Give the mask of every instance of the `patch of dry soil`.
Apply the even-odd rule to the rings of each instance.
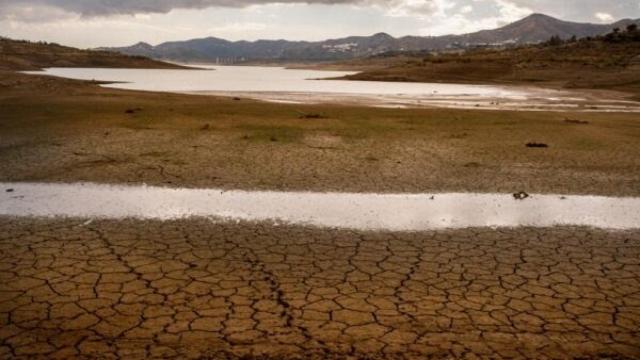
[[[510,358],[640,358],[640,232],[608,232],[579,228],[498,230],[482,229],[400,234],[307,229],[300,227],[274,227],[256,224],[215,224],[205,221],[177,221],[173,222],[39,220],[0,218],[0,357],[37,359],[88,358],[337,359]]]

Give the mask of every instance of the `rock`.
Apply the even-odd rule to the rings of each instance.
[[[521,192],[515,193],[514,192],[513,197],[517,200],[523,200],[531,196],[527,193],[523,191],[519,191]]]
[[[526,147],[531,148],[546,148],[550,147],[548,145],[544,143],[539,143],[531,142],[526,144]]]
[[[576,119],[565,118],[564,122],[571,124],[585,125],[590,123],[589,122],[589,121],[578,120]]]
[[[134,113],[142,111],[142,108],[132,108],[125,110],[125,113],[128,114],[134,114]]]

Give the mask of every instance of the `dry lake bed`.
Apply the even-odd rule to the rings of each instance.
[[[640,239],[639,198],[513,194],[360,194],[263,192],[83,184],[2,183],[0,198],[0,316],[4,324],[0,332],[0,355],[9,358],[65,359],[70,358],[327,359],[572,358],[636,358],[640,356]]]
[[[217,83],[229,68],[165,75],[148,71],[72,69],[64,76],[103,80],[140,80],[108,86],[149,88],[152,79],[163,92],[232,91],[245,95],[238,99],[100,88],[51,77],[20,77],[1,93],[0,255],[0,358],[39,359],[307,359],[631,359],[640,358],[640,176],[639,129],[636,114],[577,106],[573,112],[480,111],[473,101],[518,103],[530,95],[494,87],[416,85],[416,97],[469,97],[471,109],[387,109],[328,104],[307,105],[319,96],[342,97],[344,82],[303,80],[315,73],[259,69],[264,79]],[[301,104],[277,104],[248,100],[250,92],[280,96],[269,88],[275,73],[293,74],[286,97],[311,85],[320,87],[301,98],[274,99]],[[384,94],[364,83],[350,83],[353,95],[370,99],[405,97],[409,84]],[[186,74],[201,79],[202,88],[177,88]]]

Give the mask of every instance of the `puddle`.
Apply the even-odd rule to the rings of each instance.
[[[371,230],[415,231],[439,229],[477,227],[548,227],[558,225],[594,227],[619,230],[640,228],[640,198],[621,198],[589,196],[531,195],[523,200],[516,200],[512,194],[470,194],[458,193],[436,194],[364,194],[254,191],[225,191],[213,189],[176,189],[160,187],[78,184],[0,183],[0,215],[24,217],[68,217],[88,219],[102,218],[111,219],[130,218],[167,220],[191,217],[206,217],[218,221],[263,221],[320,227]]]

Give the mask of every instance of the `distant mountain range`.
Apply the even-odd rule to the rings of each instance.
[[[387,52],[410,51],[434,51],[450,49],[461,49],[480,46],[502,46],[538,43],[555,36],[565,39],[575,36],[581,38],[605,34],[617,27],[623,28],[632,23],[640,24],[640,20],[625,19],[612,24],[602,24],[580,23],[564,21],[542,14],[533,14],[523,19],[500,28],[461,35],[430,36],[426,37],[410,36],[395,38],[385,33],[380,33],[370,36],[356,36],[316,42],[276,40],[242,41],[233,42],[213,37],[183,41],[168,42],[155,46],[145,43],[139,43],[130,47],[108,48],[100,49],[119,52],[129,55],[139,55],[164,60],[184,62],[216,62],[229,63],[256,60],[281,61],[321,61],[342,60],[375,55]]]

